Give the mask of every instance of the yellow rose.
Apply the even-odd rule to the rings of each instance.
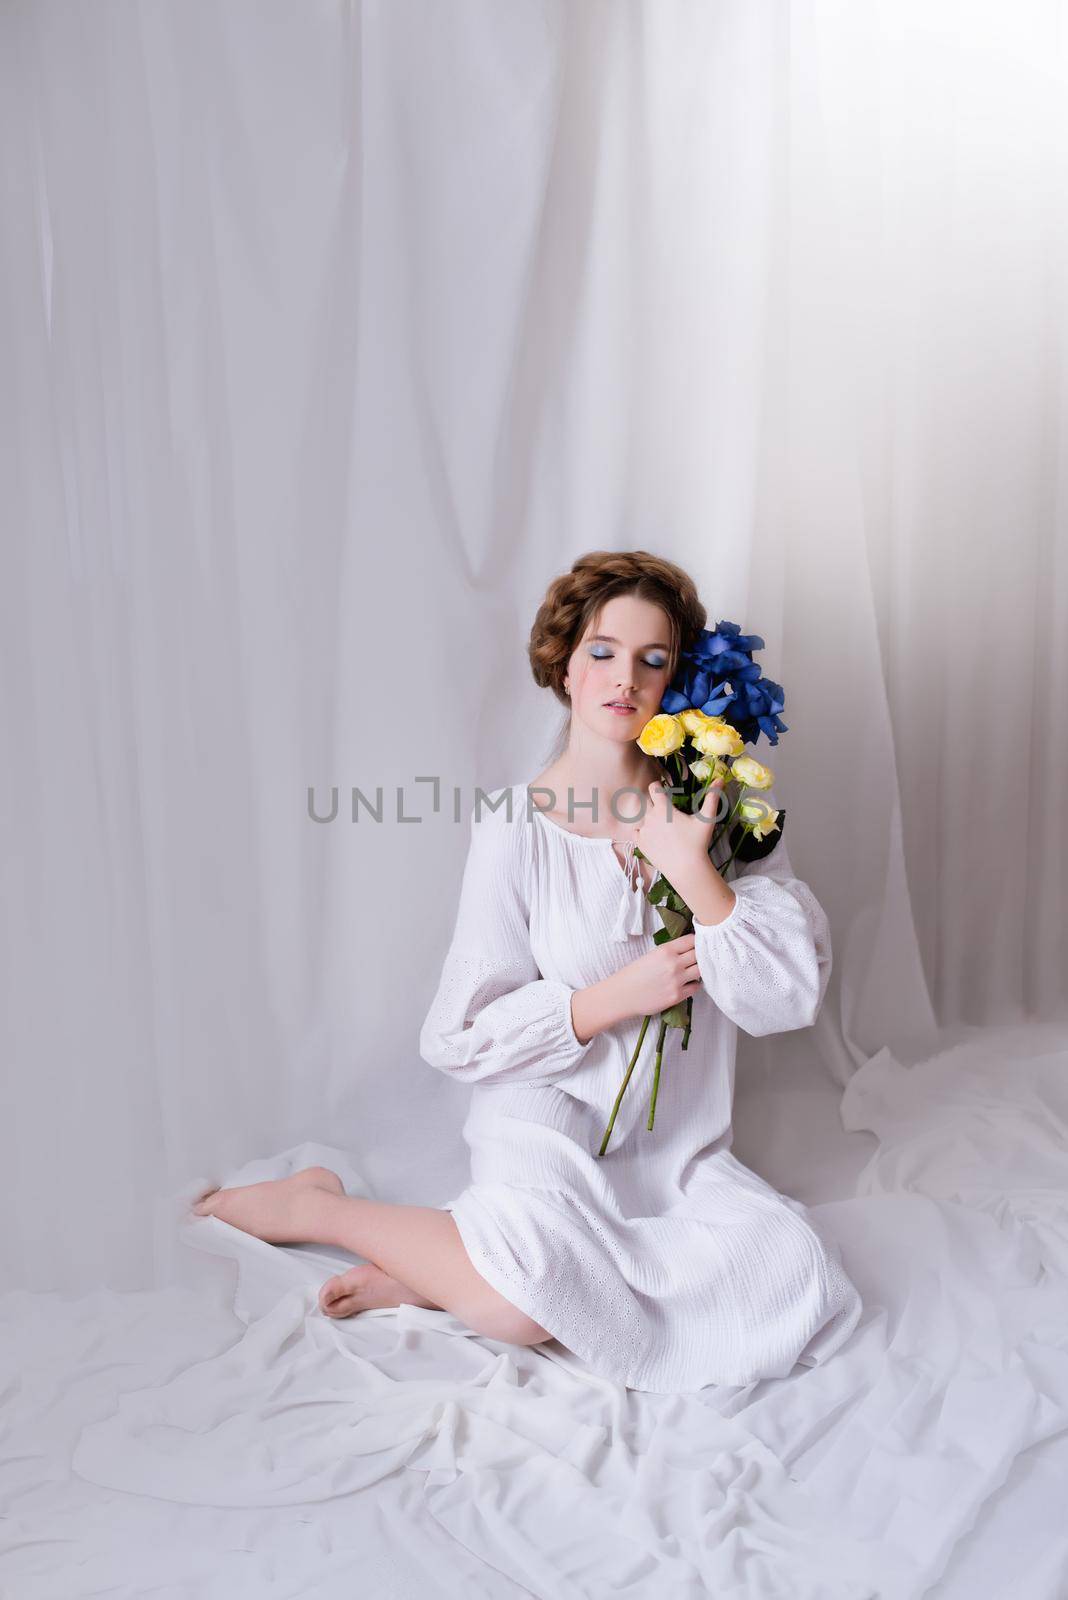
[[[774,772],[751,757],[743,756],[733,762],[733,777],[748,788],[765,789],[771,787],[774,782]]]
[[[697,708],[687,708],[675,714],[682,725],[687,735],[691,736],[701,730],[713,719],[704,712]]]
[[[655,716],[646,723],[637,738],[637,743],[645,753],[658,757],[665,757],[680,748],[685,740],[685,733],[679,718],[672,714],[663,713]]]
[[[762,840],[769,833],[778,829],[779,810],[769,807],[765,801],[743,799],[738,806],[737,820],[747,828],[757,840]]]
[[[731,768],[728,762],[718,757],[711,761],[703,758],[689,763],[689,771],[703,784],[710,784],[720,780],[725,784],[731,780]]]
[[[703,726],[691,735],[692,742],[702,755],[713,756],[734,757],[740,755],[744,748],[744,742],[737,730],[722,718],[707,718]]]

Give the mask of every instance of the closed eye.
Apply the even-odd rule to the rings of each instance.
[[[643,658],[645,664],[655,669],[663,668],[666,664],[666,658],[651,660],[647,658]],[[598,660],[611,659],[613,652],[607,651],[590,651],[591,658]]]

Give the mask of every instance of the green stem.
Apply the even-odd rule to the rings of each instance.
[[[684,1052],[687,1048],[692,1026],[693,995],[687,998],[687,1024],[681,1041],[680,1048]]]
[[[728,833],[733,823],[736,814],[745,796],[746,790],[743,788],[740,792],[733,806],[729,812],[724,822],[722,832],[724,834]]]
[[[745,829],[730,855],[719,870],[721,876],[724,876],[727,870],[733,862],[739,848],[746,837],[749,830]]]
[[[666,1020],[662,1020],[658,1034],[653,1085],[647,1125],[647,1130],[652,1130],[654,1123],[655,1109],[658,1092],[661,1066],[665,1037],[668,1025]]]
[[[604,1154],[609,1141],[619,1107],[638,1058],[651,1017],[647,1015],[643,1021],[638,1040],[628,1066],[626,1074],[617,1095],[612,1109],[611,1116],[598,1153],[599,1157]]]
[[[740,792],[736,801],[719,831],[711,843],[709,854],[714,849],[719,840],[729,834],[735,816],[745,796],[746,791],[744,787]],[[731,857],[724,863],[724,867],[719,869],[722,873],[733,858],[733,851]]]

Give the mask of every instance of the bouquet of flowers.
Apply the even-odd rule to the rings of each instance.
[[[636,739],[641,749],[661,760],[670,781],[671,805],[696,812],[713,786],[721,786],[715,823],[710,830],[709,857],[725,837],[731,849],[718,871],[725,879],[736,861],[758,860],[775,848],[786,815],[758,797],[775,782],[773,771],[743,752],[763,732],[773,746],[787,727],[778,714],[784,707],[783,687],[762,676],[752,652],[765,646],[762,637],[741,634],[739,625],[722,620],[714,630],[704,629],[693,647],[682,653],[678,669],[661,702],[661,712],[647,722]],[[653,936],[658,945],[693,931],[693,912],[667,878],[658,873],[647,895],[665,925]],[[680,1049],[688,1048],[693,1005],[690,997],[660,1013],[647,1128],[652,1130],[666,1033],[670,1026],[684,1030]],[[619,1107],[639,1056],[652,1016],[645,1017],[597,1155],[605,1154]]]

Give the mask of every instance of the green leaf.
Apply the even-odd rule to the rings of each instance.
[[[690,917],[689,912],[682,912],[669,907],[662,906],[657,908],[664,925],[663,933],[669,938],[675,938],[690,931],[689,923]],[[664,942],[659,931],[654,937],[659,942]]]
[[[661,1018],[669,1026],[684,1030],[688,1027],[689,1015],[687,1001],[683,1000],[665,1010],[660,1013]]]

